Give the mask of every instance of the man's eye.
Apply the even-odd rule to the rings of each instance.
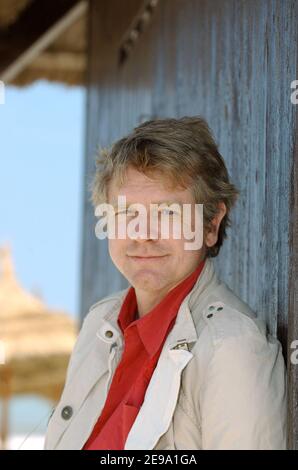
[[[165,208],[161,210],[162,213],[170,215],[174,215],[177,213],[171,209]]]
[[[135,214],[135,212],[131,210],[127,209],[123,209],[123,210],[116,211],[115,214],[115,215],[122,214],[130,215],[131,216]]]

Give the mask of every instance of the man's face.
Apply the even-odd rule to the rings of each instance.
[[[114,205],[117,213],[118,196],[126,196],[126,206],[137,203],[142,204],[147,210],[147,229],[145,233],[146,238],[132,237],[109,239],[109,253],[115,265],[134,288],[149,291],[161,291],[171,289],[194,270],[205,256],[204,247],[189,250],[185,249],[185,242],[190,242],[189,237],[185,238],[182,227],[180,239],[174,239],[170,215],[169,219],[170,223],[169,239],[161,239],[159,229],[157,238],[150,238],[150,204],[166,202],[172,203],[189,204],[193,211],[196,204],[190,189],[168,189],[159,174],[149,177],[130,166],[127,170],[124,186],[118,187],[114,181],[111,181],[108,192],[108,203]],[[194,229],[194,212],[192,213],[190,228]],[[144,230],[139,232],[144,235]],[[117,214],[115,221],[117,225]],[[127,220],[131,220],[131,215]]]

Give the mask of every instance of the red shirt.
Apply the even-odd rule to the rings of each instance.
[[[189,276],[183,280],[166,295],[157,306],[141,318],[137,318],[137,302],[134,288],[130,287],[121,307],[118,317],[118,324],[124,335],[124,348],[121,360],[117,367],[112,380],[102,412],[82,450],[124,450],[126,439],[143,402],[145,393],[158,360],[166,337],[174,325],[181,302],[191,290],[203,268],[204,264],[204,259]]]

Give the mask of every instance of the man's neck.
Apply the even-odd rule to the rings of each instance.
[[[148,313],[154,308],[165,298],[168,293],[178,285],[187,277],[191,274],[189,273],[184,277],[174,284],[166,286],[164,289],[160,290],[152,291],[148,291],[141,289],[135,288],[136,299],[137,305],[137,318],[141,318]],[[203,259],[199,262],[202,263]]]
[[[157,292],[153,297],[152,292],[141,291],[136,291],[137,307],[137,318],[141,318],[142,317],[151,311],[154,307],[160,303],[162,299],[166,296],[167,292],[166,290],[162,293]]]
[[[177,283],[162,290],[158,291],[148,291],[137,289],[135,289],[137,305],[137,318],[141,318],[152,310],[156,306],[161,302],[168,293],[170,291],[175,287],[183,281],[179,280]]]

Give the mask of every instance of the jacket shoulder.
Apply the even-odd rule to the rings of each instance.
[[[125,296],[129,288],[130,287],[123,289],[111,294],[104,297],[93,304],[90,307],[87,314],[86,315],[84,320],[85,320],[90,317],[92,317],[94,313],[98,314],[100,310],[106,311],[104,307],[110,307],[113,303],[116,304],[121,303]]]
[[[203,320],[212,338],[214,343],[216,343],[225,339],[233,337],[237,337],[242,338],[246,336],[253,336],[257,338],[265,338],[267,334],[265,322],[252,311],[248,312],[233,306],[231,304],[218,300],[220,301],[214,301],[207,304],[202,313]]]
[[[255,311],[243,300],[234,292],[229,287],[225,282],[220,281],[212,290],[202,303],[198,302],[193,312],[194,320],[199,330],[205,329],[206,327],[214,343],[225,338],[232,337],[241,337],[249,335],[259,337],[266,337],[267,331],[266,324],[262,318],[258,317]]]
[[[127,288],[123,289],[108,295],[99,300],[90,306],[89,311],[93,310],[95,308],[101,304],[114,301],[117,300],[121,300],[127,292],[129,288],[128,286]]]
[[[200,330],[197,340],[192,350],[195,359],[191,365],[196,368],[196,376],[200,375],[202,383],[207,383],[209,376],[213,374],[214,380],[218,377],[218,385],[220,389],[221,371],[233,371],[230,381],[239,374],[249,381],[252,374],[261,369],[266,372],[271,368],[278,371],[279,379],[284,381],[284,374],[285,370],[281,342],[267,331],[266,323],[255,315],[250,314],[235,306],[220,300],[208,302],[202,312],[198,325]]]

